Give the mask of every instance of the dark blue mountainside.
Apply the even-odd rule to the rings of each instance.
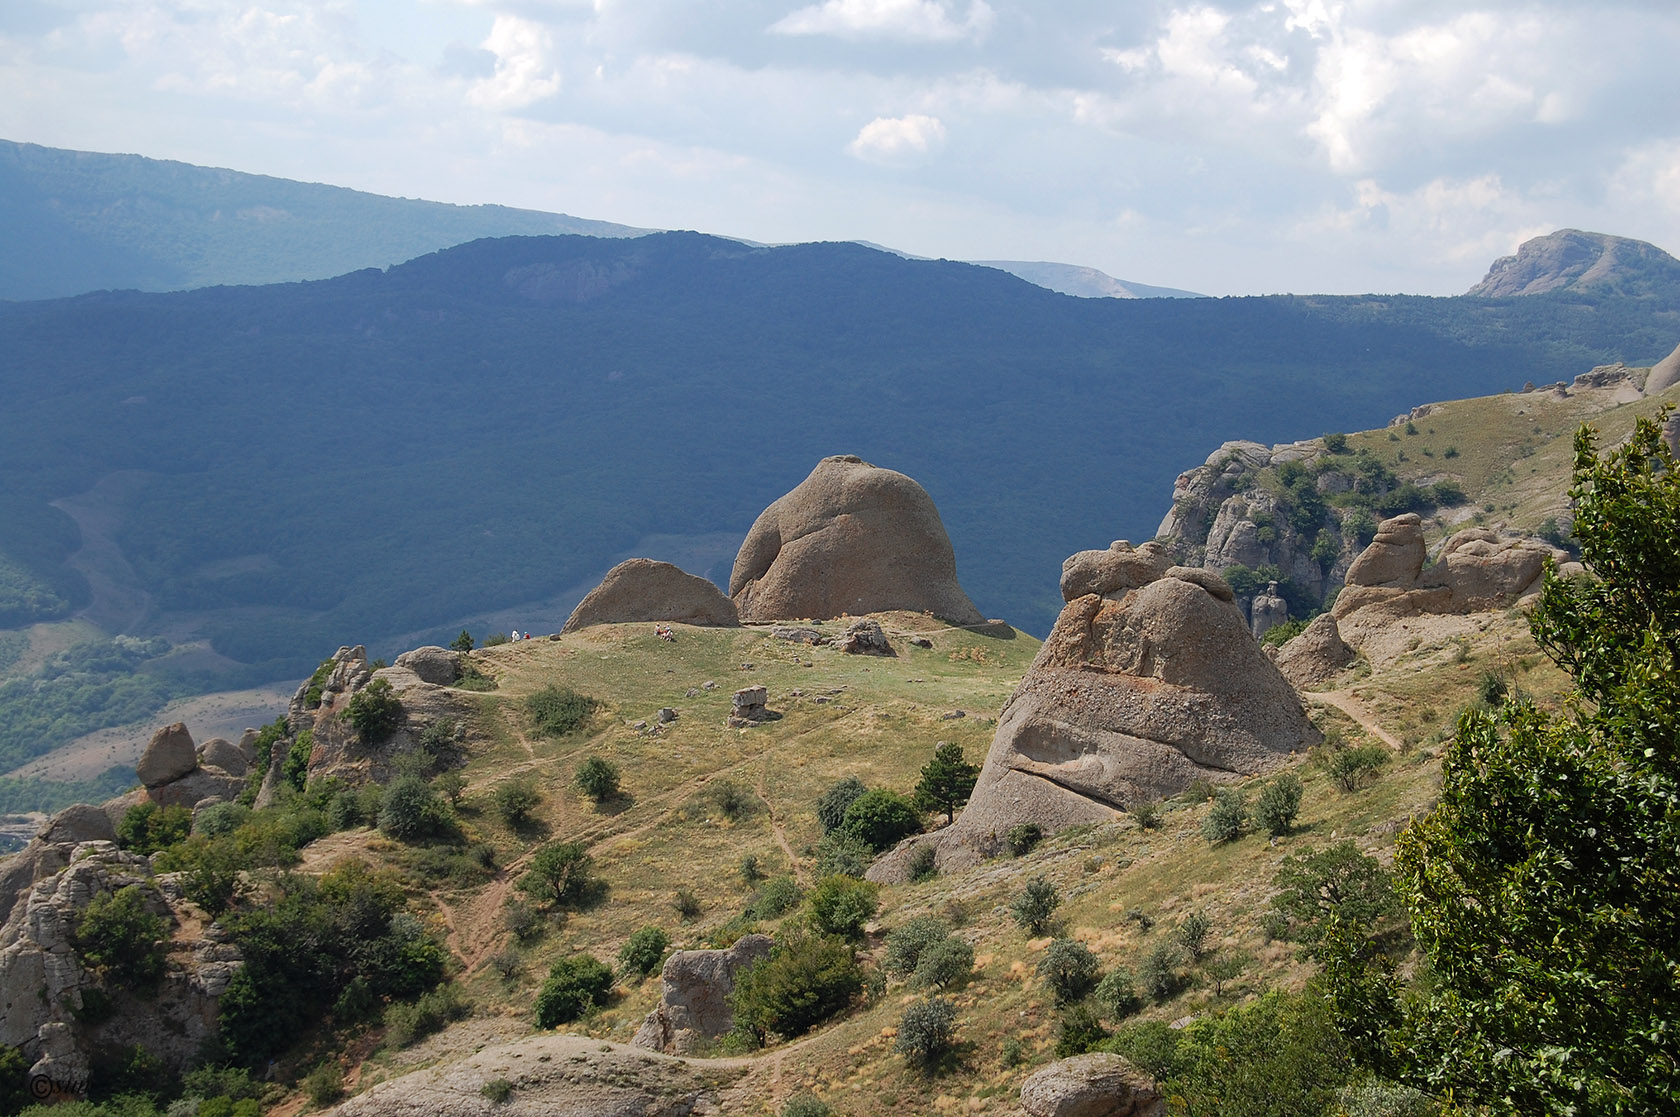
[[[726,578],[729,553],[715,533],[738,539],[758,512],[827,454],[849,452],[920,479],[942,510],[970,596],[988,613],[1043,633],[1055,615],[1061,558],[1119,536],[1148,539],[1166,508],[1174,477],[1230,437],[1283,440],[1375,425],[1423,400],[1468,396],[1570,377],[1601,362],[1651,363],[1674,347],[1680,309],[1566,293],[1505,300],[1404,297],[1087,300],[1057,295],[990,268],[908,259],[842,243],[763,248],[676,232],[623,240],[563,237],[491,239],[326,281],[162,294],[110,293],[0,307],[0,619],[14,624],[84,604],[105,586],[128,604],[102,618],[128,632],[207,635],[251,677],[295,676],[341,643],[444,638],[495,611],[546,600],[553,613],[622,553],[712,536],[704,573]]]
[[[606,222],[492,205],[461,206],[376,195],[353,190],[128,155],[79,152],[0,140],[0,299],[40,299],[107,289],[170,290],[217,284],[261,284],[338,275],[365,266],[388,266],[434,250],[485,237],[530,234],[638,235],[645,231]]]

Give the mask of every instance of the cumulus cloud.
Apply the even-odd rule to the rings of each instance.
[[[992,25],[995,13],[984,0],[972,0],[960,19],[940,0],[826,0],[821,4],[798,9],[771,25],[770,32],[787,35],[827,35],[855,39],[879,37],[913,41],[944,42],[983,38]]]
[[[473,84],[468,95],[470,102],[477,106],[494,109],[520,109],[551,96],[560,89],[560,77],[550,61],[553,45],[551,33],[544,25],[512,15],[496,15],[491,32],[481,46],[495,56],[494,74]]]
[[[852,155],[867,161],[885,164],[902,164],[918,160],[943,143],[946,129],[938,118],[920,114],[910,114],[902,117],[881,117],[873,120],[862,128],[847,149]]]

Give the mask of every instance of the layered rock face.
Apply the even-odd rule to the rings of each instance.
[[[1506,606],[1539,589],[1548,557],[1561,566],[1569,561],[1568,554],[1535,539],[1502,536],[1486,528],[1468,528],[1448,538],[1436,563],[1426,566],[1427,550],[1420,518],[1414,513],[1383,520],[1372,542],[1348,570],[1347,583],[1332,611],[1343,637],[1357,648],[1368,633],[1399,619],[1424,614],[1461,614]]]
[[[758,623],[801,618],[821,619],[894,610],[927,611],[956,624],[979,624],[985,620],[958,583],[953,550],[932,500],[921,486],[905,475],[877,467],[850,455],[824,458],[800,485],[771,504],[753,524],[736,558],[728,588],[742,622]]]
[[[76,1088],[88,1082],[90,1052],[104,1048],[140,1045],[176,1074],[187,1066],[214,1032],[217,1001],[242,960],[213,924],[190,943],[171,943],[165,972],[155,993],[143,1000],[124,990],[109,987],[80,961],[74,930],[89,903],[128,885],[140,886],[147,909],[173,929],[182,922],[180,908],[185,903],[167,878],[152,879],[147,858],[119,850],[109,841],[96,840],[55,847],[65,865],[19,895],[0,931],[0,1044],[19,1047],[34,1064],[30,1072]],[[84,1012],[95,989],[110,1003],[108,1015]]]
[[[597,624],[663,621],[706,626],[734,626],[739,624],[735,604],[710,581],[687,573],[672,564],[635,557],[615,566],[593,590],[581,601],[562,628],[564,634]]]
[[[1105,595],[1087,594],[1068,602],[1039,654],[1000,715],[997,733],[969,805],[953,826],[919,840],[935,844],[937,864],[958,869],[996,851],[1003,833],[1016,823],[1035,822],[1047,832],[1114,817],[1116,810],[1183,790],[1197,777],[1226,782],[1267,770],[1320,740],[1295,693],[1255,642],[1228,586],[1208,570],[1175,567],[1145,586]],[[907,843],[870,870],[871,879],[896,880],[904,874],[911,849]]]
[[[726,950],[681,950],[667,959],[662,970],[661,1003],[647,1016],[632,1041],[633,1045],[670,1054],[688,1054],[702,1041],[724,1035],[733,1025],[733,1014],[729,1001],[737,973],[768,955],[774,941],[767,935],[752,934],[744,936]]]

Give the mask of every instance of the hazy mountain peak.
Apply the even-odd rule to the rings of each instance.
[[[1484,279],[1466,293],[1471,296],[1500,297],[1537,294],[1561,290],[1595,289],[1637,296],[1671,294],[1680,282],[1680,261],[1654,245],[1634,239],[1572,229],[1564,229],[1523,242],[1515,255],[1499,258],[1493,263]]]
[[[1195,292],[1117,279],[1096,268],[1055,262],[1035,261],[980,260],[972,263],[1005,271],[1036,285],[1068,295],[1089,298],[1191,298],[1207,297]]]

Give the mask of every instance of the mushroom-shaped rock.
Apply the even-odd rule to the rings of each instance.
[[[424,646],[401,654],[394,660],[394,666],[406,668],[413,672],[423,682],[440,686],[451,686],[460,679],[460,653],[438,646]]]
[[[893,610],[927,611],[957,624],[979,624],[985,620],[958,583],[953,549],[931,498],[915,480],[848,455],[824,458],[801,484],[771,504],[755,521],[735,559],[729,589],[742,621],[749,624],[799,618],[825,619]]]
[[[736,626],[739,622],[734,603],[709,580],[686,573],[674,565],[645,558],[632,558],[613,567],[596,587],[579,603],[561,630],[564,634],[597,624],[663,621],[705,626]]]
[[[244,776],[250,763],[242,750],[226,738],[217,737],[206,741],[199,751],[200,765],[218,768],[233,776]]]
[[[727,949],[679,951],[666,960],[661,973],[661,1003],[649,1014],[631,1042],[635,1045],[667,1053],[684,1054],[693,1051],[700,1041],[725,1034],[733,1025],[733,1011],[729,1002],[736,975],[746,967],[768,955],[774,942],[768,935],[751,934],[742,937]]]
[[[1021,1108],[1032,1117],[1162,1117],[1166,1111],[1164,1098],[1148,1078],[1119,1055],[1094,1053],[1060,1060],[1034,1074],[1023,1083],[1020,1093]]]
[[[1125,539],[1112,542],[1108,549],[1077,552],[1064,561],[1060,587],[1065,602],[1089,594],[1107,595],[1138,588],[1163,576],[1173,564],[1165,548],[1153,542],[1148,542],[1135,549]]]
[[[1275,661],[1278,670],[1290,683],[1299,689],[1322,685],[1354,662],[1355,653],[1342,639],[1335,618],[1329,614],[1321,614],[1308,624],[1303,631],[1282,646]]]
[[[1018,823],[1037,823],[1047,834],[1080,823],[1108,820],[1130,805],[1181,791],[1198,777],[1222,782],[1269,770],[1320,740],[1297,695],[1253,639],[1239,609],[1203,581],[1169,575],[1118,598],[1087,595],[1067,604],[1028,672],[1001,713],[996,736],[969,804],[953,826],[921,840],[934,844],[939,867],[962,868],[995,851],[999,836]],[[896,881],[907,873],[908,847],[900,847],[870,870],[871,880]]]
[[[1409,588],[1416,584],[1426,557],[1426,550],[1420,517],[1415,513],[1408,513],[1381,521],[1372,543],[1356,558],[1347,571],[1346,585],[1353,586]]]
[[[137,765],[136,774],[146,788],[155,788],[182,778],[198,767],[197,748],[184,723],[175,723],[155,731]]]

